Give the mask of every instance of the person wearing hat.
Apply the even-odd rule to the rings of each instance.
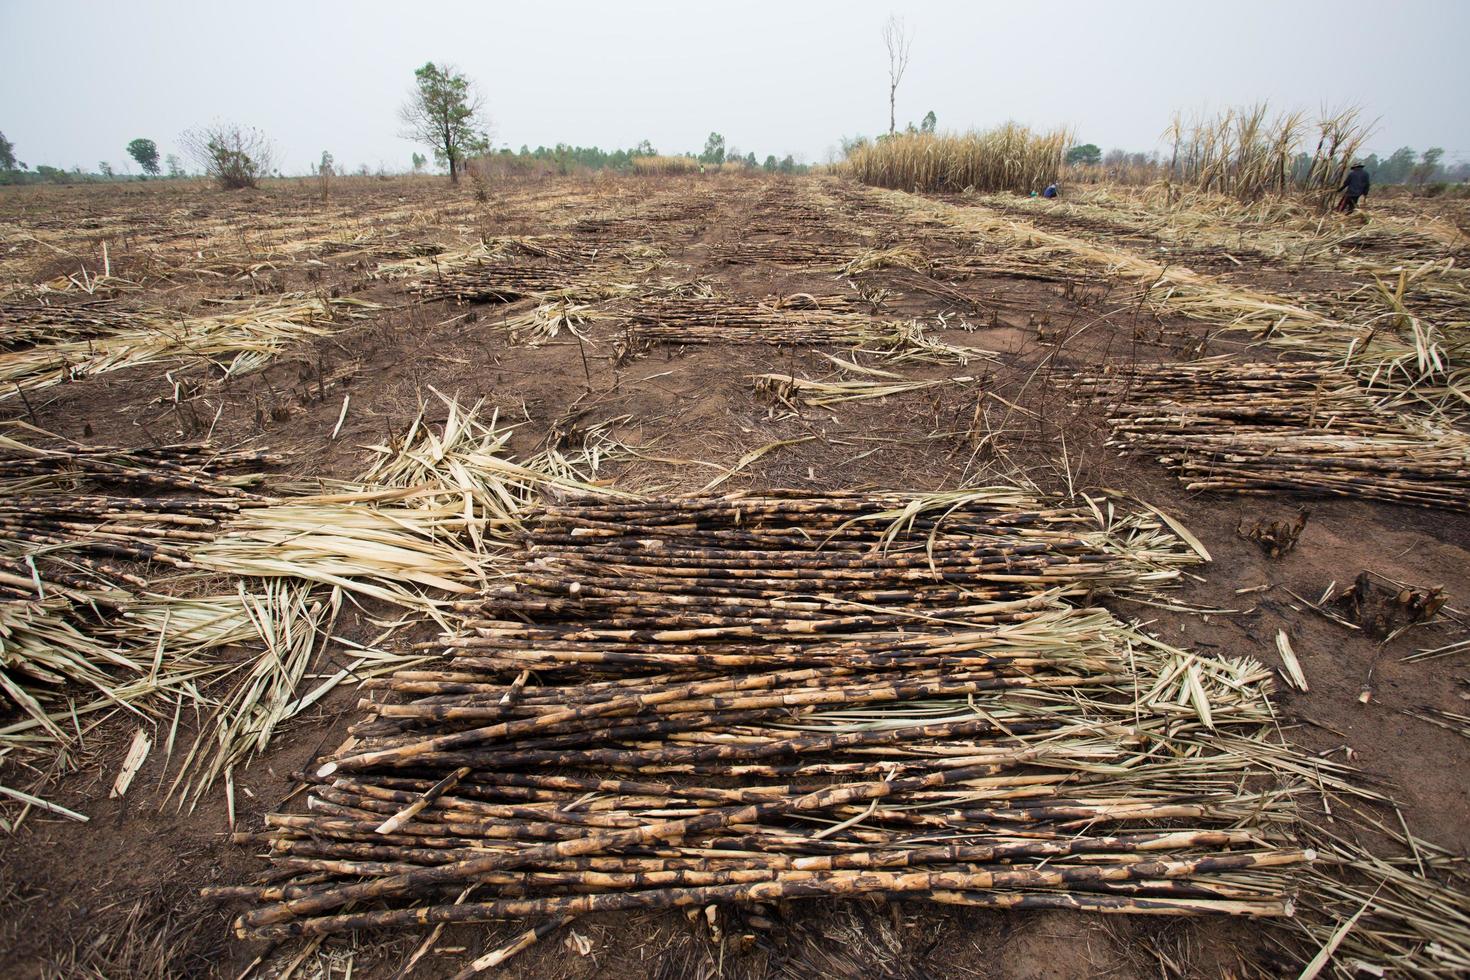
[[[1370,186],[1370,178],[1362,163],[1354,163],[1350,169],[1343,185],[1339,189],[1344,195],[1338,208],[1346,213],[1353,213],[1356,209],[1358,200],[1368,194]]]

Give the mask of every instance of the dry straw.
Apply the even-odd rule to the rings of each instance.
[[[238,375],[258,369],[290,345],[310,336],[328,336],[336,331],[338,317],[351,318],[378,307],[365,301],[345,298],[326,300],[313,296],[287,296],[265,303],[229,303],[227,312],[188,316],[157,310],[118,315],[90,336],[78,338],[72,325],[58,325],[60,339],[50,343],[35,335],[33,346],[0,352],[0,399],[14,397],[19,393],[142,365],[205,359],[226,375]]]

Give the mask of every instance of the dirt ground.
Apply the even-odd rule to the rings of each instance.
[[[350,479],[366,465],[365,447],[404,429],[432,389],[498,407],[503,418],[522,420],[511,447],[524,454],[575,429],[612,419],[615,438],[654,457],[614,460],[603,474],[627,489],[696,489],[749,452],[778,440],[816,437],[769,452],[734,475],[726,487],[932,490],[1026,478],[1048,493],[1121,490],[1159,507],[1189,527],[1215,557],[1176,593],[1178,603],[1216,612],[1191,612],[1114,602],[1113,609],[1179,646],[1279,665],[1274,637],[1285,629],[1311,684],[1306,694],[1283,687],[1276,700],[1288,737],[1311,751],[1347,757],[1397,801],[1413,834],[1460,853],[1470,850],[1470,740],[1403,713],[1424,706],[1463,713],[1470,669],[1464,656],[1404,663],[1404,656],[1463,637],[1466,614],[1410,630],[1388,643],[1325,618],[1309,602],[1367,570],[1389,581],[1447,589],[1450,609],[1470,608],[1470,516],[1361,501],[1189,494],[1153,460],[1119,457],[1106,443],[1105,404],[1078,397],[1065,383],[1066,370],[1107,364],[1123,372],[1205,353],[1242,351],[1247,339],[1122,303],[1124,285],[1050,282],[982,272],[941,284],[903,268],[839,277],[841,263],[867,249],[909,244],[936,258],[966,246],[951,231],[913,223],[841,179],[712,175],[708,178],[568,178],[493,186],[481,202],[470,188],[426,180],[339,180],[325,203],[314,184],[285,182],[235,196],[196,186],[21,188],[0,194],[0,283],[16,286],[111,273],[97,288],[124,303],[193,311],[206,300],[316,290],[377,302],[384,308],[326,338],[303,342],[259,372],[226,383],[200,363],[119,371],[0,402],[0,418],[18,418],[81,441],[127,446],[201,438],[292,453],[284,478]],[[849,976],[944,977],[1275,976],[1292,969],[1281,948],[1292,932],[1220,920],[1155,921],[1074,913],[983,913],[920,903],[794,903],[768,928],[727,927],[718,946],[703,923],[675,913],[597,916],[575,924],[590,953],[556,936],[516,958],[506,972],[527,977]],[[619,329],[592,321],[584,343],[566,333],[538,347],[513,342],[498,324],[527,306],[420,303],[374,271],[396,248],[423,242],[461,248],[483,236],[553,234],[645,243],[663,252],[644,276],[710,280],[721,293],[744,299],[886,290],[884,314],[929,319],[934,337],[996,354],[964,365],[907,364],[897,370],[911,378],[972,377],[975,382],[797,412],[759,397],[748,376],[775,372],[834,378],[824,347],[716,344],[622,349]],[[90,737],[79,770],[48,780],[46,797],[91,816],[85,826],[36,812],[0,844],[0,971],[5,976],[241,976],[272,950],[230,938],[229,913],[198,898],[202,886],[250,881],[264,863],[232,839],[221,792],[184,813],[162,797],[167,775],[152,757],[125,798],[106,798],[134,724],[121,719]],[[236,782],[236,830],[251,830],[298,787],[291,775],[342,740],[357,694],[341,688],[287,730]],[[422,936],[363,935],[322,945],[299,964],[297,976],[393,977]],[[446,977],[515,927],[448,929],[413,975]],[[1311,513],[1297,549],[1276,560],[1236,533],[1241,524],[1294,517],[1304,505]],[[765,242],[816,244],[830,259],[794,265],[765,260],[731,265],[732,250]],[[1337,288],[1329,272],[1294,272],[1298,293]],[[339,624],[340,635],[361,641],[373,628],[360,618]],[[392,639],[402,647],[434,635],[426,624]],[[180,404],[171,394],[180,379],[194,392]],[[52,302],[97,299],[72,289]],[[291,963],[277,952],[267,976]],[[1231,280],[1253,281],[1237,263]],[[1148,250],[1148,239],[1114,244]]]

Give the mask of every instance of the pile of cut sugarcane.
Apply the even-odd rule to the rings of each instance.
[[[884,334],[883,324],[861,311],[853,298],[843,295],[818,298],[805,294],[788,297],[775,297],[760,303],[743,302],[725,297],[652,296],[617,312],[637,339],[655,343],[701,344],[712,343],[753,343],[811,345],[865,343]]]
[[[1380,408],[1347,372],[1317,362],[1272,364],[1214,358],[1190,363],[1154,366],[1134,376],[1083,374],[1076,379],[1081,388],[1118,401],[1109,409],[1115,444],[1153,455],[1176,472],[1189,489],[1264,494],[1334,495],[1470,511],[1470,435],[1410,414]]]
[[[313,769],[305,808],[271,814],[259,836],[275,866],[258,885],[210,889],[213,898],[249,903],[236,925],[240,936],[318,936],[351,930],[532,917],[531,941],[584,912],[875,894],[989,908],[1070,908],[1141,914],[1289,916],[1292,875],[1313,853],[1277,843],[1273,829],[1295,806],[1291,789],[1251,787],[1252,747],[1270,724],[1265,671],[1251,660],[1202,660],[1129,630],[1104,610],[1080,605],[1094,591],[1153,589],[1198,558],[1151,513],[1133,517],[1043,504],[1018,492],[990,489],[928,496],[850,494],[621,499],[571,494],[529,516],[522,558],[503,584],[458,607],[465,618],[440,664],[381,679],[349,741]]]
[[[28,345],[0,351],[0,401],[33,390],[143,365],[207,359],[227,376],[244,374],[262,367],[288,346],[306,338],[330,336],[340,328],[341,322],[379,308],[373,303],[348,297],[325,299],[304,294],[286,294],[266,301],[219,301],[206,308],[223,307],[223,311],[183,314],[163,309],[100,313],[34,314],[17,335],[25,338]]]
[[[846,296],[816,298],[804,293],[751,304],[720,298],[657,295],[643,297],[637,305],[615,311],[609,316],[626,324],[630,342],[677,344],[758,344],[808,346],[839,345],[856,347],[889,360],[964,364],[970,361],[995,359],[993,351],[948,343],[930,335],[922,320],[884,320],[856,311],[857,304]],[[937,325],[942,328],[949,325],[941,318]]]
[[[0,349],[11,350],[35,345],[102,335],[126,327],[132,314],[117,307],[111,300],[94,300],[89,302],[64,305],[8,302],[0,303]]]
[[[712,260],[720,264],[733,265],[771,264],[822,270],[837,270],[855,257],[853,249],[829,244],[791,240],[775,241],[741,241],[712,244],[707,247]]]
[[[411,283],[407,289],[426,301],[447,300],[464,303],[505,303],[528,297],[590,289],[599,283],[582,270],[572,270],[564,266],[543,264],[513,259],[491,259],[472,265],[444,270]]]
[[[425,300],[450,300],[463,303],[506,303],[529,297],[578,296],[596,298],[618,291],[613,278],[641,273],[640,264],[660,256],[659,249],[634,240],[590,241],[562,235],[493,238],[469,248],[406,261],[382,263],[375,272],[381,278],[412,277],[405,289]]]
[[[263,480],[262,470],[282,463],[279,455],[249,450],[225,450],[198,443],[139,448],[94,447],[71,444],[48,446],[0,433],[0,555],[42,552],[78,569],[97,573],[104,582],[116,578],[141,586],[146,582],[101,563],[111,560],[154,562],[187,568],[191,550],[216,537],[221,521],[265,500],[248,489]]]

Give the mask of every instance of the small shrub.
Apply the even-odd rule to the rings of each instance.
[[[274,149],[268,138],[260,131],[235,125],[216,124],[187,132],[180,138],[184,149],[200,167],[206,176],[216,181],[222,188],[231,190],[257,187],[259,180],[271,173],[274,157]]]

